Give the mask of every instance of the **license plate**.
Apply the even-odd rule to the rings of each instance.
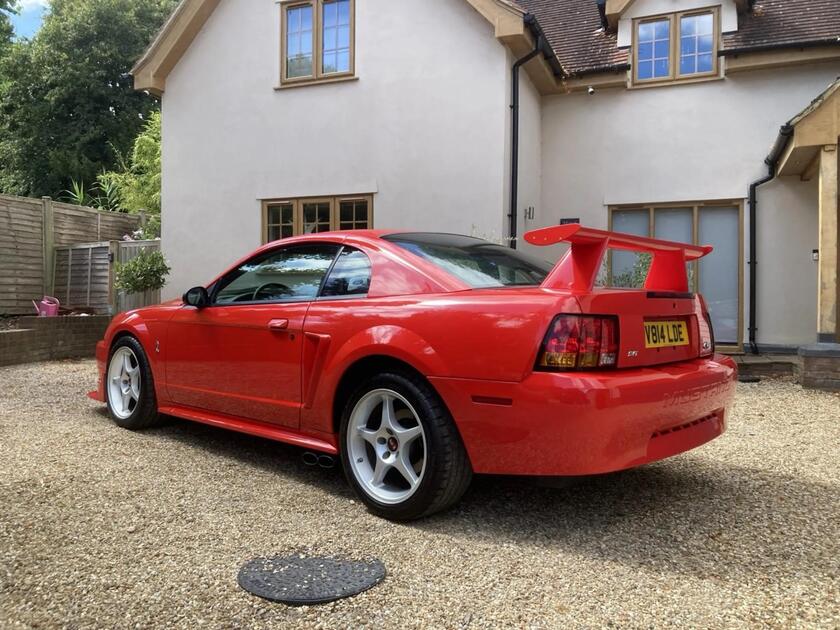
[[[688,332],[686,322],[682,321],[653,321],[651,322],[644,322],[645,342],[645,348],[658,348],[665,347],[684,346],[689,344]]]

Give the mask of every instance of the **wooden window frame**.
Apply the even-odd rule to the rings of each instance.
[[[720,28],[721,24],[719,6],[713,6],[688,10],[680,12],[641,17],[633,19],[632,48],[632,87],[643,87],[664,85],[676,83],[688,83],[712,80],[720,78],[721,66],[718,55],[720,50],[721,36]],[[712,56],[713,68],[709,72],[680,75],[679,70],[681,50],[680,22],[682,18],[703,14],[711,14],[713,18],[713,45]],[[669,46],[669,75],[665,77],[655,77],[648,79],[639,79],[638,74],[639,61],[638,56],[639,48],[638,33],[640,24],[662,21],[668,19],[670,23],[669,30],[670,37]]]
[[[367,229],[372,229],[374,222],[374,215],[373,194],[357,194],[353,195],[321,196],[312,196],[292,198],[277,198],[261,200],[261,244],[269,243],[269,228],[276,224],[269,224],[268,219],[269,208],[282,205],[291,205],[293,213],[293,237],[303,235],[304,226],[303,205],[307,203],[320,202],[328,202],[330,206],[330,231],[338,231],[340,222],[339,210],[341,202],[350,201],[365,201],[368,205],[368,214]]]
[[[322,69],[323,59],[323,7],[325,0],[280,0],[280,77],[278,89],[307,85],[345,81],[356,79],[355,72],[355,10],[356,0],[349,0],[350,6],[349,70],[345,72],[324,73]],[[313,25],[313,74],[308,76],[287,78],[287,14],[289,9],[307,6],[312,7]]]
[[[744,201],[740,199],[725,199],[698,202],[690,201],[667,203],[643,204],[631,204],[613,205],[608,207],[608,229],[612,231],[614,213],[624,211],[649,211],[648,232],[650,236],[655,235],[655,210],[660,209],[681,209],[692,210],[692,245],[702,245],[698,242],[699,228],[699,215],[702,208],[707,207],[737,207],[739,220],[738,277],[738,310],[737,339],[735,344],[718,344],[718,349],[728,353],[743,353],[744,331],[744,260],[745,254],[744,237],[745,233],[744,214]],[[697,294],[700,284],[700,274],[699,261],[693,261],[693,276],[689,290]],[[612,279],[612,252],[608,252],[607,259],[607,269],[608,277]]]

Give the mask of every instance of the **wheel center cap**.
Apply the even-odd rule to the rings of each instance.
[[[387,446],[390,451],[393,452],[397,451],[399,444],[398,440],[394,437],[393,436],[388,438],[387,442]]]

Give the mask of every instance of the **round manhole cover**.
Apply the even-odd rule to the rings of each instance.
[[[293,555],[256,558],[246,563],[239,571],[238,582],[243,589],[262,598],[291,605],[304,605],[324,603],[355,595],[371,588],[383,580],[386,574],[385,566],[378,560],[356,561],[332,557],[307,557],[297,554]]]

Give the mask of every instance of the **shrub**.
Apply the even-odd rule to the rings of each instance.
[[[170,268],[161,252],[156,250],[144,250],[135,258],[125,263],[117,265],[115,284],[117,288],[130,294],[161,289],[165,284]]]

